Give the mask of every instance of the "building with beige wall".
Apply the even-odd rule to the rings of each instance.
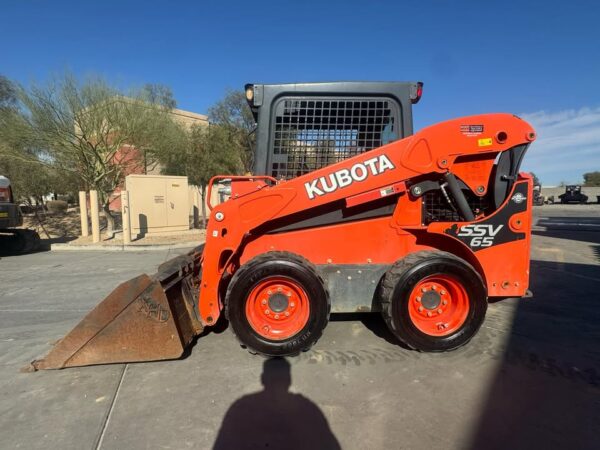
[[[141,174],[154,175],[161,175],[162,169],[161,165],[157,162],[148,163],[143,153],[138,151],[133,146],[127,145],[123,145],[123,152],[118,153],[115,157],[118,161],[121,157],[129,167],[124,176]],[[185,127],[190,128],[193,126],[209,126],[208,116],[206,115],[175,108],[169,111],[169,114],[175,122]],[[111,210],[116,211],[120,211],[121,207],[120,194],[122,188],[120,187],[114,191],[110,205]]]
[[[208,116],[201,114],[179,109],[171,109],[170,114],[174,120],[182,125],[190,127],[194,125],[209,125]]]

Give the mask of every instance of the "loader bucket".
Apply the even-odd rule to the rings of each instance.
[[[195,336],[202,332],[202,326],[198,319],[194,305],[200,277],[199,258],[189,255],[175,258],[162,265],[153,277],[143,274],[120,285],[94,309],[42,359],[33,361],[29,370],[54,369],[101,364],[152,361],[179,358]]]

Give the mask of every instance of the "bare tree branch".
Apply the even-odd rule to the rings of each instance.
[[[115,189],[122,184],[126,171],[141,164],[142,150],[151,162],[156,161],[159,154],[167,154],[172,146],[173,133],[164,132],[174,126],[168,111],[174,101],[168,88],[154,85],[132,93],[128,98],[101,78],[90,78],[80,83],[72,74],[66,74],[43,85],[34,85],[27,89],[18,86],[14,89],[17,106],[3,107],[0,111],[0,154],[18,161],[38,161],[41,165],[76,174],[84,185],[99,192],[107,217],[109,233],[113,230],[114,222],[109,209],[110,196]]]

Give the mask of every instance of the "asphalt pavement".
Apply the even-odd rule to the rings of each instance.
[[[64,335],[117,284],[143,272],[152,273],[158,264],[185,250],[133,252],[47,252],[0,259],[0,448],[122,449],[254,448],[268,436],[286,434],[285,440],[271,440],[269,448],[420,449],[463,449],[598,448],[600,401],[600,205],[535,207],[531,275],[533,298],[492,303],[482,330],[467,346],[447,354],[422,354],[399,347],[378,315],[334,316],[316,347],[298,357],[275,361],[252,355],[241,349],[228,328],[223,325],[199,339],[182,360],[139,364],[121,364],[22,374],[19,369],[49,351],[51,343]]]

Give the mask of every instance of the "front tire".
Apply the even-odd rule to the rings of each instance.
[[[428,352],[441,352],[455,349],[465,344],[476,334],[484,320],[487,307],[487,294],[485,286],[479,274],[465,261],[449,253],[437,251],[421,251],[407,256],[393,265],[384,276],[380,291],[383,317],[391,331],[403,342],[413,349]]]
[[[40,246],[40,237],[36,231],[27,229],[10,229],[2,231],[7,234],[3,234],[0,238],[0,244],[2,247],[2,254],[13,255],[21,255],[31,253],[37,251]]]
[[[330,303],[326,289],[313,264],[298,255],[286,252],[268,252],[253,259],[238,269],[227,288],[225,313],[239,341],[252,353],[257,353],[267,356],[291,356],[307,350],[319,339],[329,319]]]
[[[40,237],[38,233],[33,230],[26,229],[22,230],[19,230],[23,235],[26,243],[24,248],[23,253],[31,253],[39,250],[40,244]]]

